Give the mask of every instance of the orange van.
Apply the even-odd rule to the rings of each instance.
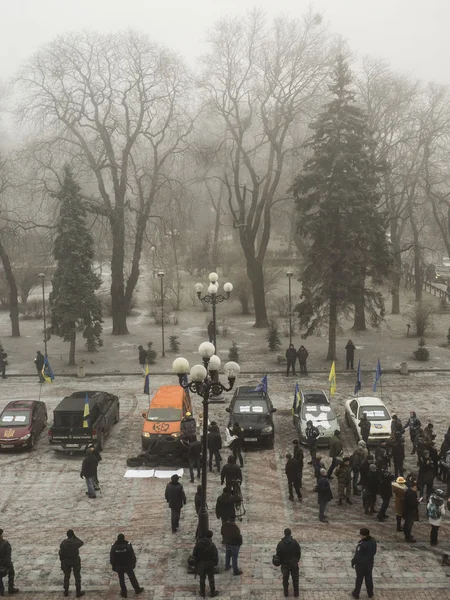
[[[141,437],[142,439],[142,446],[144,450],[148,449],[157,438],[158,444],[163,446],[168,452],[178,444],[180,435],[180,429],[181,421],[187,412],[192,412],[190,397],[180,385],[171,385],[169,386],[161,386],[152,398],[148,411],[141,413],[145,420],[143,425]]]

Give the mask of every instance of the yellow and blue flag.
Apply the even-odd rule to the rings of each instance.
[[[332,364],[330,371],[329,377],[329,381],[330,387],[329,385],[330,394],[331,398],[335,394],[336,390],[336,378],[335,365],[335,361],[333,361]]]
[[[292,409],[292,414],[294,415],[298,406],[299,402],[299,386],[297,381],[294,394],[294,397]]]
[[[267,375],[265,375],[261,380],[259,384],[257,385],[253,391],[258,392],[262,391],[267,394],[268,390],[268,382]]]
[[[146,369],[144,385],[144,394],[149,395],[150,395],[150,382],[149,377],[148,362],[146,365]]]
[[[83,424],[83,428],[88,428],[89,426],[89,420],[90,414],[89,401],[88,392],[86,392],[84,407]]]
[[[49,363],[47,355],[44,358],[44,364],[42,370],[42,376],[45,382],[48,383],[52,383],[55,378],[53,372]]]

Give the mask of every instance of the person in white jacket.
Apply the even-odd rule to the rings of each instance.
[[[431,526],[430,539],[430,545],[435,547],[438,543],[438,533],[441,522],[442,515],[445,515],[444,500],[444,491],[439,489],[431,494],[427,507],[427,514],[429,522]]]

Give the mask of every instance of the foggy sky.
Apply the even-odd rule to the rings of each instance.
[[[130,27],[144,31],[154,39],[178,51],[193,65],[195,58],[206,51],[206,30],[220,16],[242,14],[255,6],[261,7],[270,15],[282,12],[293,17],[300,16],[307,10],[309,3],[299,0],[58,0],[1,0],[0,37],[0,80],[11,76],[24,60],[43,43],[66,31],[86,28],[108,32]],[[450,84],[450,38],[447,27],[450,20],[450,4],[445,0],[315,0],[312,4],[314,9],[324,14],[333,32],[340,34],[349,41],[350,48],[361,56],[366,54],[388,59],[394,69],[409,73],[412,77]]]

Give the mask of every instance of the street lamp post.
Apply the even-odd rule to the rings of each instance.
[[[161,323],[162,345],[162,357],[165,357],[164,335],[164,296],[163,283],[164,273],[161,269],[160,271],[159,269],[158,276],[160,278],[161,288]]]
[[[217,273],[213,272],[209,274],[209,279],[210,283],[207,289],[208,294],[201,296],[204,286],[200,283],[195,284],[195,290],[200,301],[211,304],[212,308],[212,317],[214,330],[213,335],[213,343],[217,353],[216,324],[216,308],[217,304],[229,299],[231,293],[233,289],[233,285],[229,282],[225,283],[224,288],[225,295],[221,295],[217,293],[219,288]]]
[[[286,274],[288,278],[289,288],[288,294],[289,302],[289,344],[292,344],[292,309],[291,288],[291,280],[293,275],[293,271],[289,268]]]
[[[39,276],[41,279],[42,291],[43,313],[44,335],[44,354],[46,358],[48,356],[47,351],[47,338],[46,317],[46,313],[45,294],[44,290],[45,278],[45,274],[40,272]]]
[[[231,390],[240,371],[239,365],[232,361],[225,363],[224,371],[228,379],[228,387],[219,382],[217,376],[221,362],[219,358],[215,353],[215,346],[209,342],[203,342],[198,349],[204,365],[196,364],[190,370],[190,382],[186,383],[189,364],[185,358],[179,357],[173,363],[173,370],[177,374],[180,386],[196,394],[202,398],[203,410],[202,453],[202,480],[201,503],[198,515],[198,537],[204,537],[209,528],[209,519],[206,501],[207,495],[207,456],[208,410],[211,397]]]

